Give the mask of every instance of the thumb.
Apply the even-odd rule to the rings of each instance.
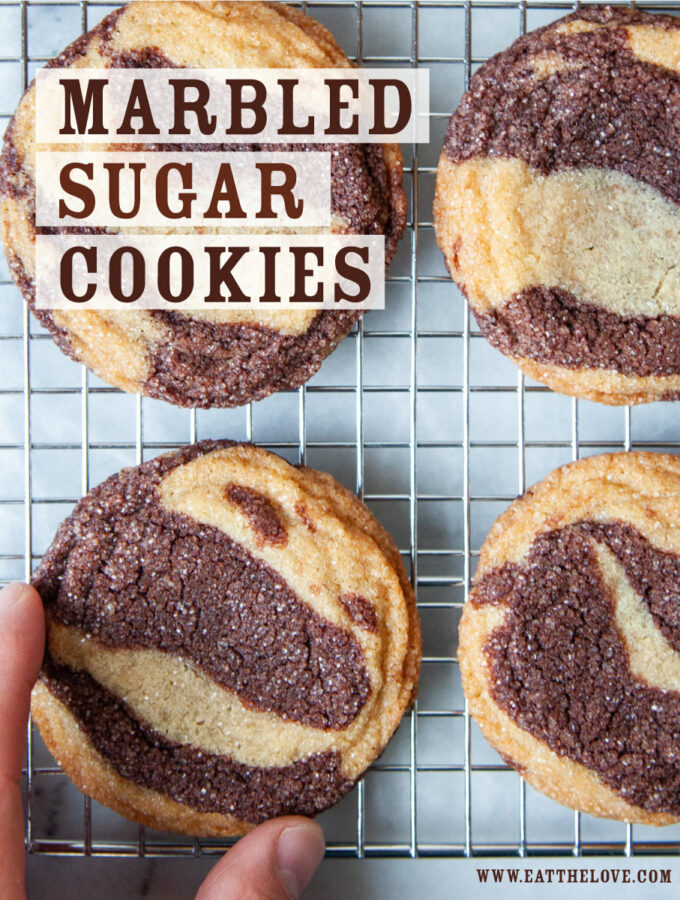
[[[309,882],[324,855],[325,843],[321,828],[311,820],[297,816],[287,816],[264,823],[239,841],[210,872],[196,895],[196,900],[266,900],[297,900]]]

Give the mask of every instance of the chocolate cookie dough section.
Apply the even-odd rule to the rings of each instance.
[[[510,357],[530,357],[539,362],[567,367],[614,368],[626,376],[669,376],[680,372],[680,318],[675,316],[646,317],[641,315],[618,315],[596,305],[579,302],[574,295],[559,288],[534,287],[521,290],[500,308],[476,315],[480,328],[489,343]]]
[[[438,240],[450,272],[470,303],[485,337],[532,376],[562,391],[608,403],[642,402],[662,398],[680,387],[680,364],[674,351],[680,305],[680,213],[680,78],[676,63],[680,49],[680,19],[608,7],[582,10],[523,37],[482,66],[450,121],[438,169],[435,214]]]
[[[583,523],[542,535],[535,540],[525,564],[504,566],[480,579],[471,601],[476,605],[501,603],[510,610],[502,626],[494,631],[484,647],[490,666],[492,698],[507,715],[561,756],[566,756],[587,767],[627,801],[646,810],[680,816],[680,761],[675,748],[680,728],[680,693],[652,686],[632,675],[627,647],[616,620],[616,599],[602,575],[594,543],[603,543],[615,554],[633,587],[647,605],[656,625],[676,651],[680,643],[676,597],[680,592],[680,557],[654,549],[639,532],[622,522]]]
[[[419,670],[420,636],[414,599],[394,545],[364,507],[328,476],[295,467],[257,447],[225,441],[206,441],[114,475],[88,494],[60,527],[32,580],[45,605],[48,641],[40,682],[34,693],[34,714],[48,747],[81,789],[142,823],[199,834],[239,834],[271,816],[295,812],[312,815],[343,797],[386,744],[413,696]]]
[[[312,377],[326,357],[346,335],[360,316],[350,311],[307,315],[310,321],[303,333],[281,331],[276,325],[276,314],[271,314],[270,324],[230,321],[225,318],[202,320],[188,314],[158,311],[149,314],[162,328],[162,338],[152,341],[148,348],[148,366],[142,393],[176,404],[203,407],[237,406],[265,397],[275,391],[299,387]]]
[[[193,407],[232,407],[265,397],[275,391],[296,388],[307,381],[355,324],[360,314],[349,312],[227,310],[192,313],[148,311],[39,311],[35,309],[35,153],[37,148],[34,131],[35,89],[31,84],[7,130],[0,165],[0,212],[4,245],[12,275],[33,312],[65,353],[86,365],[111,384],[179,405]],[[299,11],[278,3],[223,2],[211,4],[145,0],[114,11],[89,33],[83,36],[47,65],[54,67],[162,66],[236,68],[269,67],[345,67],[351,64],[325,28]],[[303,148],[331,152],[331,232],[384,235],[386,262],[392,259],[406,223],[401,154],[397,145],[338,145]],[[166,146],[167,149],[219,150],[222,145],[183,145]],[[258,150],[260,145],[229,145],[229,150]],[[279,145],[274,149],[296,149],[291,145]]]
[[[680,18],[647,14],[620,8],[607,7],[576,12],[557,23],[518,39],[509,49],[492,58],[480,69],[451,121],[444,142],[443,154],[455,164],[477,157],[520,159],[543,176],[557,171],[593,167],[620,172],[656,189],[660,194],[676,202],[680,201],[680,146],[678,142],[679,82],[677,71],[639,58],[631,41],[630,29],[659,29],[664,39],[673,28],[673,40],[680,41]]]

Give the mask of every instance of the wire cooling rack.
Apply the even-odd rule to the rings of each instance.
[[[405,147],[405,186],[410,205],[409,228],[387,278],[387,310],[369,313],[306,387],[236,410],[188,411],[118,392],[63,356],[27,312],[3,264],[0,273],[0,420],[1,526],[0,581],[28,578],[62,519],[81,495],[112,472],[185,443],[208,437],[249,439],[296,461],[329,471],[360,495],[396,538],[416,586],[424,633],[424,657],[420,696],[382,757],[352,793],[322,818],[331,856],[499,856],[678,853],[680,828],[654,829],[602,821],[568,811],[531,790],[485,743],[464,706],[456,657],[456,627],[481,544],[493,520],[515,496],[556,466],[585,454],[635,447],[680,450],[680,421],[672,404],[612,409],[563,397],[527,380],[480,338],[444,268],[431,228],[434,175],[446,123],[477,65],[525,31],[564,15],[578,4],[531,2],[307,2],[302,8],[329,26],[350,56],[367,65],[429,66],[431,73],[431,145]],[[25,778],[27,850],[35,854],[83,856],[196,856],[221,853],[226,842],[186,839],[137,827],[78,793],[44,749],[37,733],[29,729]],[[34,70],[115,6],[98,1],[50,2],[0,2],[0,128],[4,126]],[[643,8],[680,11],[680,4],[656,2]]]

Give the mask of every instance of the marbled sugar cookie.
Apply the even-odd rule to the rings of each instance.
[[[592,457],[560,468],[512,504],[494,525],[482,549],[474,587],[460,624],[459,654],[464,690],[472,713],[487,739],[534,787],[563,804],[594,815],[638,823],[666,825],[680,820],[680,457],[639,452]]]
[[[79,789],[129,818],[160,829],[199,835],[240,835],[267,818],[287,813],[316,814],[341,798],[382,751],[415,694],[420,664],[420,628],[413,594],[395,544],[363,504],[327,474],[292,466],[275,455],[249,445],[207,441],[120,472],[89,493],[61,526],[33,579],[47,609],[48,647],[40,679],[33,692],[32,711],[47,746]]]
[[[35,310],[35,152],[49,147],[35,144],[35,86],[30,85],[6,131],[0,167],[0,219],[5,250],[13,277],[33,312],[64,352],[85,364],[104,380],[122,389],[190,407],[234,407],[307,382],[361,315],[354,311],[266,310],[171,312],[163,310],[89,311]],[[121,7],[49,63],[49,67],[331,68],[351,65],[329,32],[316,21],[283,3],[235,2],[183,2],[143,0]],[[385,235],[385,261],[392,260],[405,226],[405,198],[402,186],[402,155],[397,145],[318,144],[316,149],[331,153],[331,232]],[[312,150],[315,145],[203,145],[202,150]],[[80,149],[115,149],[101,145],[88,145]]]
[[[587,7],[524,37],[480,67],[449,124],[438,169],[435,208],[436,233],[450,273],[467,298],[485,338],[532,377],[561,392],[614,405],[676,398],[680,392],[680,161],[680,18],[642,13],[625,8]]]

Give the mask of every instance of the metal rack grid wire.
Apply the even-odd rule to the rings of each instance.
[[[182,411],[118,392],[72,362],[62,361],[47,335],[29,316],[4,270],[2,274],[0,400],[4,433],[0,447],[4,471],[0,518],[4,531],[0,581],[29,577],[58,522],[83,493],[109,473],[189,441],[217,436],[251,439],[295,461],[326,468],[354,489],[396,536],[417,590],[425,637],[422,694],[385,753],[351,795],[323,817],[331,856],[496,856],[672,854],[680,850],[680,828],[661,831],[601,822],[562,809],[536,794],[484,744],[470,718],[459,685],[455,647],[456,622],[473,574],[479,546],[492,520],[518,494],[556,465],[593,452],[634,447],[680,450],[680,432],[653,408],[611,410],[556,395],[525,378],[485,345],[444,270],[433,242],[430,197],[444,125],[477,64],[525,31],[577,8],[579,3],[532,0],[395,0],[387,4],[356,0],[310,0],[300,6],[332,27],[349,55],[365,65],[427,65],[442,81],[433,93],[431,146],[405,148],[405,184],[410,205],[409,229],[387,279],[387,297],[396,312],[368,314],[307,386],[235,411]],[[230,842],[179,838],[131,825],[72,790],[29,725],[25,774],[26,842],[29,853],[69,856],[195,856],[221,853]],[[86,30],[114,5],[101,0],[47,1],[0,2],[0,14],[16,16],[18,47],[0,57],[0,73],[17,77],[19,94],[36,68],[61,48],[42,49],[39,20],[78,17],[79,30]],[[643,8],[680,11],[680,4],[657,2]],[[44,423],[66,422],[54,437]],[[67,808],[64,829],[58,820]]]

